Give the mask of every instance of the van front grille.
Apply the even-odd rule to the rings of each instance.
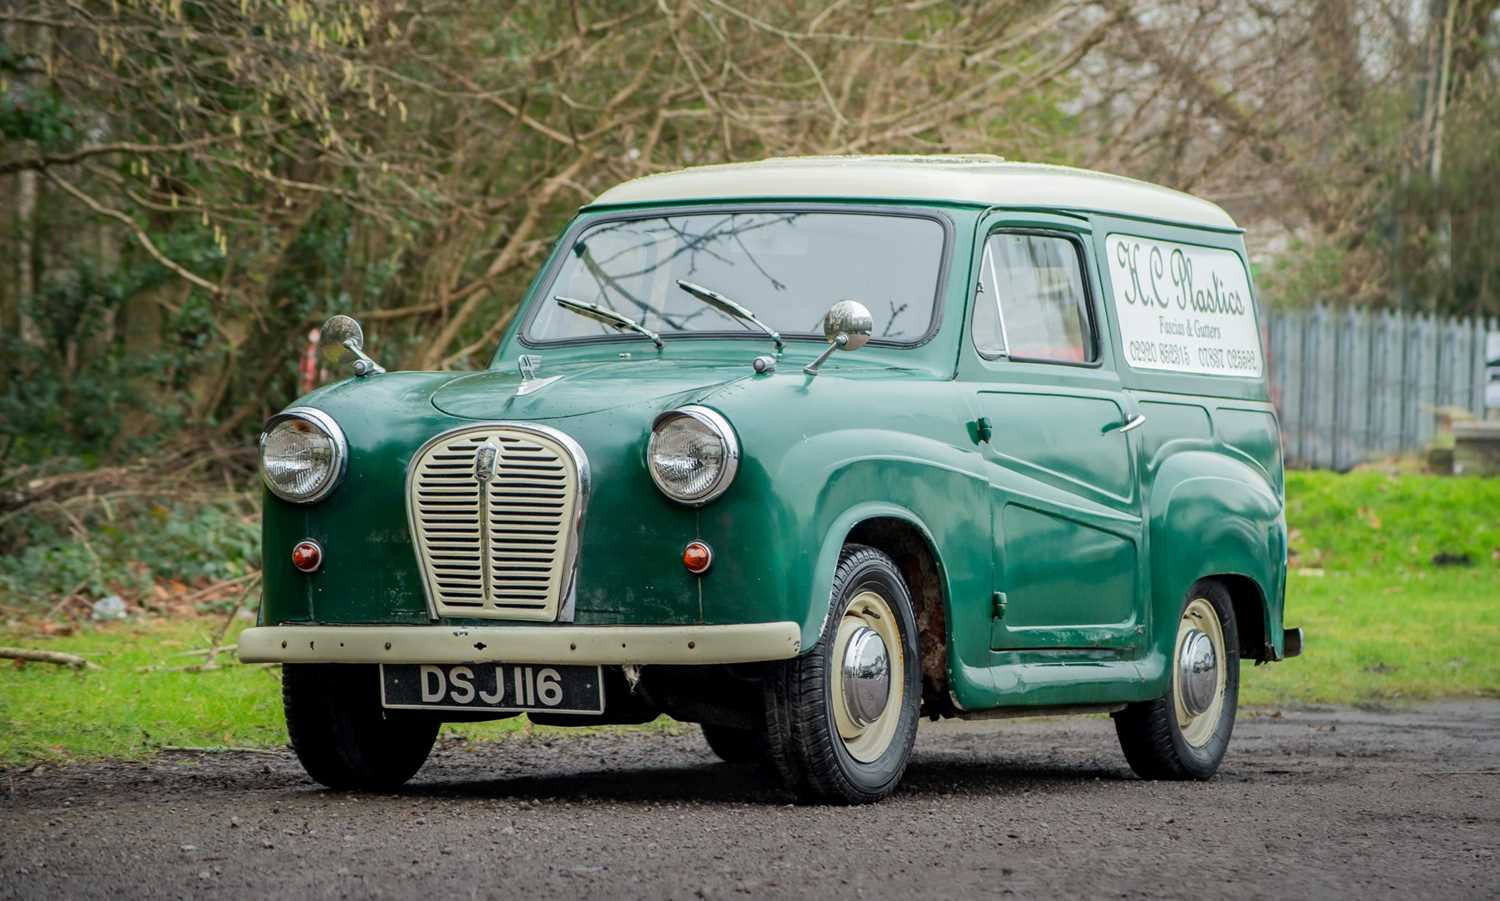
[[[485,425],[447,432],[430,441],[411,462],[408,479],[409,518],[430,604],[435,615],[553,622],[569,606],[583,494],[587,491],[587,468],[575,444],[556,431],[531,426]]]

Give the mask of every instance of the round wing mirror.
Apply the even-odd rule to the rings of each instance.
[[[364,353],[364,336],[362,328],[358,321],[349,316],[340,314],[332,317],[325,321],[320,330],[319,349],[324,360],[331,363],[353,360],[355,375],[361,378],[372,374],[382,373],[386,370]]]
[[[843,300],[834,304],[825,315],[823,322],[823,330],[826,339],[846,350],[854,350],[860,348],[867,342],[873,331],[873,318],[867,307],[855,300]],[[839,335],[846,336],[846,340],[840,340]]]
[[[363,350],[364,340],[363,330],[359,322],[350,316],[340,314],[331,317],[324,322],[320,331],[320,353],[326,362],[335,363],[356,357]]]
[[[821,365],[835,349],[854,350],[866,345],[873,331],[873,318],[867,307],[855,300],[843,300],[834,304],[823,317],[823,329],[825,337],[829,342],[829,347],[811,363],[804,367],[804,372],[815,376]]]

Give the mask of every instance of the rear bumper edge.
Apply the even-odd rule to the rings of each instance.
[[[239,657],[242,662],[317,663],[441,663],[724,664],[790,659],[800,653],[800,627],[792,621],[752,624],[684,626],[490,626],[475,627],[431,626],[298,625],[253,627],[244,631],[239,638]]]

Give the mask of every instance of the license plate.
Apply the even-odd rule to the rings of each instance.
[[[523,712],[528,711],[569,714],[600,714],[604,708],[601,666],[501,664],[381,664],[382,703],[385,708],[398,709]]]

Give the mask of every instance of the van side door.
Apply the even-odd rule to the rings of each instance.
[[[989,423],[990,439],[980,447],[989,481],[993,536],[994,618],[991,625],[991,647],[997,650],[1126,651],[1139,646],[1145,610],[1143,508],[1137,467],[1139,411],[1117,375],[1087,221],[1073,216],[1020,212],[991,212],[979,225],[971,286],[970,346],[961,351],[961,377],[971,390],[975,416]]]

